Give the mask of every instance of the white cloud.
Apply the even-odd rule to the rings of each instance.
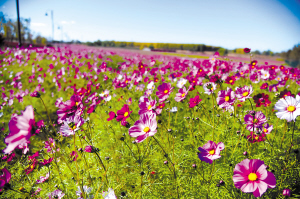
[[[75,24],[77,22],[73,21],[60,21],[60,24]]]
[[[39,23],[31,22],[31,25],[34,26],[47,26],[43,23]]]

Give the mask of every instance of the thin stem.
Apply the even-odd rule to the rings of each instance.
[[[48,117],[52,127],[55,133],[57,134],[56,129],[54,127],[51,119],[49,113],[45,104],[41,97],[40,98],[46,110],[47,114]]]

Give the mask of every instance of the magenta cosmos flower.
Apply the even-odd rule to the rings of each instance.
[[[156,107],[156,100],[152,100],[150,96],[150,101],[148,98],[144,98],[144,102],[141,102],[139,105],[140,110],[139,110],[138,114],[140,115],[144,114],[148,112],[153,112],[153,111]]]
[[[129,107],[128,104],[123,104],[125,105],[121,108],[122,109],[117,111],[117,115],[116,120],[119,121],[124,121],[122,122],[127,121],[125,120],[131,116],[129,115],[133,112],[131,111],[129,111]]]
[[[136,142],[138,143],[144,141],[148,136],[152,136],[157,132],[156,128],[157,128],[156,114],[150,113],[146,113],[142,115],[141,115],[139,120],[135,122],[135,124],[131,127],[129,129],[129,135],[132,137],[137,137]]]
[[[180,88],[178,92],[175,97],[175,101],[179,102],[184,100],[186,98],[188,91],[186,88],[186,87],[183,86],[183,88]]]
[[[32,106],[31,105],[26,107],[24,112],[22,112],[22,115],[15,116],[10,120],[9,124],[9,128],[10,132],[9,134],[4,140],[7,146],[3,151],[4,154],[10,153],[17,147],[20,145],[22,146],[28,142],[33,133],[34,133],[33,128],[36,124],[34,118],[34,111]]]
[[[248,86],[244,86],[243,88],[236,87],[236,93],[235,93],[237,98],[242,102],[243,102],[247,99],[252,97],[249,96],[253,93],[253,90],[251,84],[248,88]]]
[[[244,119],[245,123],[243,124],[247,124],[246,129],[250,131],[256,130],[258,128],[262,128],[262,125],[267,122],[266,117],[261,111],[255,112],[253,111],[252,113],[252,110],[250,114],[245,115]]]
[[[58,119],[58,123],[60,124],[63,123],[63,120],[76,114],[77,115],[81,115],[82,113],[83,104],[82,103],[82,97],[84,97],[84,95],[82,96],[76,95],[72,95],[74,96],[71,96],[70,100],[69,100],[65,102],[61,102],[59,105],[59,110],[57,110]]]
[[[225,108],[226,110],[231,107],[232,103],[233,104],[235,100],[235,95],[234,90],[233,92],[231,88],[227,88],[227,90],[222,90],[218,92],[217,102],[220,108]]]
[[[161,85],[159,85],[157,89],[159,90],[156,92],[156,96],[157,95],[159,99],[159,103],[160,103],[166,100],[169,96],[173,89],[173,86],[172,88],[171,83],[164,83]]]
[[[233,177],[233,181],[236,188],[241,189],[242,192],[247,193],[252,193],[256,197],[260,197],[266,192],[267,188],[275,188],[276,186],[276,179],[273,173],[266,170],[267,166],[263,163],[265,162],[258,159],[254,159],[250,160],[246,159],[236,165],[234,169]]]
[[[195,96],[194,98],[190,98],[189,104],[189,108],[192,108],[198,105],[202,100],[203,99],[200,99],[199,95]]]
[[[4,167],[1,171],[4,173],[0,176],[0,193],[2,190],[2,188],[6,185],[4,184],[8,184],[11,178],[11,173],[5,168]]]
[[[225,148],[224,143],[220,142],[217,145],[216,143],[212,141],[208,141],[203,147],[199,147],[198,150],[201,152],[197,154],[199,155],[198,156],[201,161],[205,161],[207,163],[212,164],[213,160],[219,159],[221,157],[220,152]]]

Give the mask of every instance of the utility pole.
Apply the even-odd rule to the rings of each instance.
[[[52,43],[54,39],[54,28],[53,15],[53,10],[51,10],[51,14],[52,24]]]
[[[19,45],[18,43],[19,47],[21,47],[22,43],[21,42],[21,35],[20,24],[19,9],[19,0],[16,0],[17,12],[18,27],[18,33]]]

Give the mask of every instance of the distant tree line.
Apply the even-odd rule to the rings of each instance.
[[[281,57],[286,60],[284,61],[290,65],[290,66],[300,68],[300,44],[295,45],[292,49],[291,49],[286,52],[284,52],[280,53]]]
[[[18,41],[19,36],[18,35],[18,22],[11,19],[9,19],[5,16],[3,12],[0,12],[0,43],[2,40],[2,46],[5,41],[10,42]],[[37,35],[34,39],[30,29],[30,22],[31,22],[30,18],[26,19],[22,18],[20,18],[20,24],[21,40],[24,44],[24,42],[32,44],[42,44],[46,45],[47,44],[47,40],[46,38],[41,36],[42,35]]]

